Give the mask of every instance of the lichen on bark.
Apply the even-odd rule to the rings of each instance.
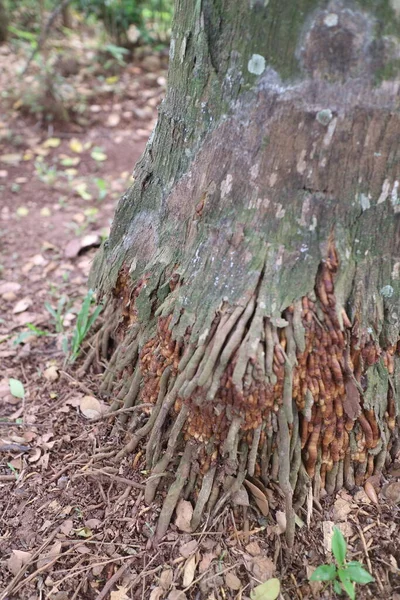
[[[289,543],[293,542],[293,502],[299,507],[310,484],[317,493],[360,485],[398,452],[399,410],[399,360],[400,240],[398,182],[400,116],[396,80],[376,85],[377,68],[390,56],[379,32],[379,11],[367,11],[347,2],[253,2],[239,8],[230,1],[195,3],[190,13],[188,0],[177,4],[168,92],[155,133],[137,170],[135,183],[119,204],[108,245],[99,257],[93,274],[98,290],[109,298],[111,320],[96,336],[104,358],[110,359],[103,390],[119,389],[119,399],[126,407],[144,402],[147,419],[118,454],[118,460],[145,441],[147,468],[153,471],[144,496],[151,503],[167,469],[183,450],[176,480],[166,498],[157,536],[163,536],[180,494],[195,498],[195,527],[203,510],[216,511],[250,476],[263,486],[276,479],[285,494]],[[277,52],[270,50],[282,33]]]

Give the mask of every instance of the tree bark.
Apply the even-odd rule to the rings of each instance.
[[[6,42],[8,37],[8,15],[3,0],[0,0],[0,44]]]
[[[111,359],[102,384],[105,391],[119,389],[119,400],[126,405],[149,403],[154,405],[145,424],[135,430],[119,458],[145,441],[147,468],[153,471],[144,496],[151,502],[166,470],[177,463],[179,452],[184,451],[156,536],[162,537],[188,477],[186,496],[196,499],[194,526],[203,510],[218,510],[248,478],[261,489],[276,479],[286,498],[289,543],[293,542],[294,508],[302,504],[311,485],[316,499],[323,488],[329,493],[362,484],[395,457],[399,448],[400,371],[399,344],[400,245],[399,148],[399,9],[395,1],[254,0],[242,3],[231,0],[177,0],[171,44],[168,93],[159,111],[158,123],[135,170],[135,182],[119,202],[110,237],[93,266],[92,281],[109,303],[108,320],[96,339],[103,358]]]

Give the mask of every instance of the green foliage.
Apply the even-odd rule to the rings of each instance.
[[[77,316],[76,324],[69,345],[69,362],[72,363],[76,360],[80,353],[82,344],[88,333],[91,328],[103,309],[102,305],[97,306],[93,311],[91,310],[94,303],[93,290],[89,290],[89,291],[83,302],[80,310]]]
[[[332,564],[321,565],[315,569],[310,578],[310,581],[331,582],[334,590],[336,594],[341,595],[344,590],[351,600],[355,600],[356,596],[354,583],[363,584],[371,583],[375,580],[359,561],[346,562],[347,546],[346,542],[342,533],[338,528],[334,527],[334,531],[332,539],[332,552],[336,561],[336,565]]]
[[[261,584],[257,586],[250,592],[250,596],[251,600],[275,600],[279,597],[280,593],[280,581],[276,578],[272,578]]]
[[[53,317],[56,331],[56,333],[62,333],[64,330],[64,319],[66,310],[68,306],[67,305],[68,300],[66,296],[62,296],[58,301],[57,305],[55,309],[47,302],[45,303],[45,307],[49,314]]]
[[[17,379],[11,378],[9,378],[9,388],[12,395],[16,398],[23,399],[25,395],[25,392],[24,387],[21,381]]]

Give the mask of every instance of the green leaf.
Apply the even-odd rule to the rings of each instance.
[[[104,153],[102,148],[96,147],[92,150],[91,155],[91,156],[95,161],[100,162],[107,160],[107,154]]]
[[[17,398],[23,399],[25,395],[24,387],[21,381],[16,379],[10,378],[9,381],[9,385],[10,391],[13,396]]]
[[[336,566],[332,564],[333,565],[322,565],[316,568],[309,579],[311,581],[333,581],[336,577]]]
[[[340,581],[335,580],[333,583],[333,587],[336,594],[341,595],[342,591],[343,591],[341,586],[339,582]]]
[[[250,596],[251,600],[276,600],[280,593],[280,582],[278,578],[273,578],[257,586],[250,592]]]
[[[343,579],[342,580],[342,584],[344,589],[351,600],[355,600],[355,590],[354,585],[349,579],[345,578]],[[340,573],[339,571],[339,575],[340,577]]]
[[[333,529],[334,531],[332,539],[332,551],[337,562],[341,567],[344,563],[347,551],[347,547],[346,542],[342,533],[338,528],[334,527]]]
[[[357,583],[364,584],[370,583],[375,581],[371,574],[365,569],[364,569],[360,563],[356,564],[346,565],[345,571],[348,579]]]

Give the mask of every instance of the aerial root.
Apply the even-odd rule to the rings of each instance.
[[[138,397],[139,393],[142,376],[140,369],[141,368],[137,368],[131,382],[131,384],[127,394],[126,395],[123,402],[123,408],[126,409],[133,407]],[[128,413],[123,413],[119,415],[119,422],[124,425],[128,419]]]
[[[249,455],[248,462],[247,472],[250,477],[254,476],[256,462],[257,458],[258,450],[261,434],[262,428],[262,424],[254,430],[252,443],[251,448]]]
[[[167,532],[173,513],[179,500],[189,474],[191,466],[191,460],[194,448],[193,442],[188,442],[186,445],[178,467],[175,480],[170,487],[163,504],[161,512],[157,523],[157,527],[155,535],[155,541],[159,541]]]
[[[199,493],[192,517],[191,524],[191,528],[193,531],[197,529],[201,521],[205,507],[210,498],[213,487],[216,471],[216,466],[212,466],[203,477],[201,488]]]
[[[145,502],[148,506],[153,500],[159,483],[159,479],[166,470],[174,455],[176,449],[179,436],[181,433],[186,421],[189,411],[188,407],[183,406],[177,416],[169,435],[167,447],[162,457],[152,470],[152,474],[146,485],[145,494]]]
[[[157,418],[158,413],[163,405],[163,401],[166,393],[171,370],[168,366],[162,375],[160,385],[160,390],[158,396],[157,401],[149,418],[145,425],[137,431],[133,433],[131,440],[120,450],[116,456],[116,461],[120,461],[128,454],[134,451],[141,439],[143,439],[146,435],[150,433]],[[136,370],[140,370],[138,365]]]

